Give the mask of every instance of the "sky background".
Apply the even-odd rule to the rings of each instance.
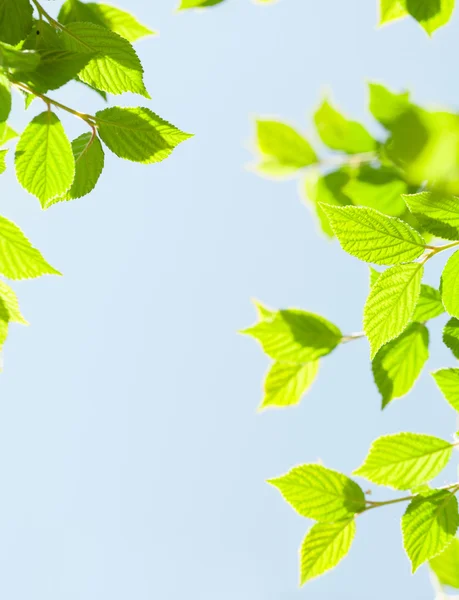
[[[433,594],[425,566],[413,577],[401,545],[400,520],[402,505],[379,510],[359,518],[357,537],[349,556],[335,571],[298,589],[298,549],[310,523],[298,516],[264,480],[282,474],[294,465],[321,460],[327,466],[350,474],[364,459],[373,438],[404,430],[452,438],[456,419],[426,371],[411,396],[394,403],[383,414],[370,370],[368,345],[364,339],[341,347],[323,361],[318,380],[299,408],[256,414],[268,360],[254,341],[235,333],[255,320],[251,297],[277,308],[294,306],[323,314],[347,333],[360,330],[362,309],[368,290],[367,267],[321,236],[312,215],[299,198],[297,182],[279,183],[261,179],[248,170],[254,116],[279,116],[301,128],[314,141],[311,116],[325,90],[345,113],[361,120],[377,133],[367,110],[366,81],[379,81],[394,89],[411,89],[417,102],[458,108],[459,87],[454,57],[459,54],[458,17],[430,40],[416,22],[404,21],[377,31],[377,0],[283,0],[272,6],[260,7],[247,0],[230,0],[208,11],[175,13],[174,0],[117,2],[161,34],[138,44],[152,101],[125,95],[111,104],[145,105],[196,137],[180,146],[168,160],[152,167],[125,162],[107,153],[105,172],[91,196],[42,212],[37,200],[18,187],[12,167],[2,178],[2,214],[17,222],[53,265],[66,275],[14,284],[31,327],[13,326],[6,346],[0,396],[0,596],[9,600],[293,600],[298,599],[385,600],[389,597],[432,600]],[[100,99],[82,87],[69,86],[53,96],[87,113],[104,107]],[[441,328],[446,319],[441,316],[431,328],[431,369],[455,364],[441,344]],[[19,130],[42,108],[36,101],[25,117],[19,95],[11,123]],[[71,137],[84,131],[79,122],[64,114],[62,118]],[[427,281],[436,286],[444,256],[428,269]],[[457,467],[454,463],[439,479],[440,484],[455,480]],[[390,493],[381,488],[372,497],[384,500]],[[44,4],[55,15],[61,2]]]

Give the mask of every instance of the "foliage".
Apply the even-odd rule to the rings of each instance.
[[[87,85],[107,100],[107,94],[119,95],[129,91],[149,99],[143,76],[143,67],[131,43],[154,33],[130,14],[113,6],[95,2],[85,3],[78,0],[66,0],[61,7],[58,18],[53,19],[38,0],[0,0],[0,147],[18,138],[14,159],[17,178],[22,187],[38,199],[43,209],[87,195],[95,188],[105,166],[104,146],[123,159],[148,164],[161,161],[168,157],[177,145],[191,137],[145,107],[110,107],[90,115],[64,105],[47,94],[67,84]],[[46,274],[59,274],[31,244],[16,225],[0,216],[0,274],[10,279],[34,278]],[[19,137],[7,122],[12,108],[12,89],[19,91],[27,108],[35,98],[45,103],[45,110],[33,118]],[[0,346],[5,342],[10,321],[26,323],[20,314],[14,292],[2,281],[0,287]],[[78,118],[86,130],[73,141],[68,139],[57,110]],[[1,149],[0,154],[0,173],[5,172],[8,149]]]
[[[365,126],[344,116],[326,99],[313,116],[318,138],[328,149],[326,156],[294,127],[281,121],[258,119],[255,125],[257,160],[253,168],[259,175],[277,178],[300,177],[323,234],[338,241],[345,253],[370,265],[370,290],[363,311],[363,332],[346,334],[324,317],[297,309],[272,310],[256,302],[258,322],[241,332],[256,339],[274,362],[266,377],[261,410],[297,404],[315,381],[320,360],[349,342],[362,338],[368,339],[372,371],[383,409],[412,390],[429,357],[429,321],[447,313],[450,318],[443,329],[443,342],[459,358],[459,117],[453,112],[432,112],[413,103],[407,92],[395,93],[378,84],[369,84],[370,113],[386,133],[375,138]],[[456,534],[459,524],[458,502],[459,481],[440,488],[431,483],[444,470],[459,443],[420,433],[404,432],[376,438],[361,466],[352,473],[376,485],[409,492],[406,496],[380,501],[370,500],[355,480],[319,465],[308,464],[295,467],[286,474],[269,481],[299,514],[315,522],[303,542],[300,553],[301,584],[320,575],[337,565],[348,554],[354,537],[356,516],[389,504],[408,502],[401,522],[403,545],[414,571],[427,562],[441,584],[458,588],[459,556]],[[441,368],[431,374],[451,407],[459,413],[459,368]],[[443,253],[449,253],[436,288],[423,282],[425,263],[440,260]]]

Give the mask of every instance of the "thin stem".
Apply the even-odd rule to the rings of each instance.
[[[95,117],[87,114],[81,113],[45,95],[36,92],[27,85],[17,81],[11,80],[14,85],[30,94],[32,94],[44,101],[49,110],[51,105],[55,106],[83,120],[94,130],[96,125],[95,124]]]
[[[32,0],[32,2],[35,6],[39,14],[40,18],[45,17],[49,22],[51,24],[55,27],[56,27],[62,30],[65,29],[59,22],[52,17],[47,12],[41,5],[38,1],[39,0]]]
[[[360,514],[372,509],[394,504],[410,501],[417,497],[417,494],[413,494],[407,496],[385,501],[374,501],[366,500],[367,506]],[[455,483],[436,489],[439,490],[450,490],[455,495],[459,490],[459,483]]]
[[[459,241],[455,241],[441,246],[433,246],[427,245],[425,246],[426,252],[421,259],[421,264],[424,264],[430,259],[437,254],[441,252],[459,246]]]
[[[346,335],[341,338],[341,343],[347,343],[354,340],[364,338],[365,336],[365,332],[356,332],[358,333],[353,333]]]

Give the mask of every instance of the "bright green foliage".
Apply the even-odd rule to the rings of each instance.
[[[320,137],[325,145],[332,149],[341,151],[351,154],[371,152],[375,150],[377,143],[364,127],[359,123],[347,119],[331,106],[329,102],[325,100],[314,115],[315,124]]]
[[[448,313],[452,316],[459,318],[459,251],[456,251],[448,260],[442,273],[441,282],[441,292],[443,305]]]
[[[428,482],[438,475],[444,468],[450,459],[453,447],[450,443],[438,438],[428,435],[408,433],[401,433],[381,437],[374,442],[365,461],[354,473],[378,485],[384,485],[401,490],[411,489]]]
[[[274,311],[266,307],[260,302],[256,300],[252,301],[255,307],[259,320],[262,320],[269,319],[275,316],[276,311]]]
[[[12,102],[10,84],[7,78],[0,72],[0,121],[1,123],[5,122],[9,115],[11,110]]]
[[[431,559],[429,563],[431,568],[437,577],[440,583],[454,588],[459,589],[459,538],[455,538],[448,545],[442,553]]]
[[[321,205],[329,220],[331,226],[343,249],[350,254],[367,262],[383,265],[391,265],[412,260],[419,257],[425,250],[425,242],[420,234],[400,219],[389,217],[373,209],[353,206],[341,207],[326,205]]]
[[[366,504],[363,490],[352,480],[337,472],[316,464],[297,466],[282,477],[269,480],[268,482],[278,488],[285,500],[302,516],[322,522],[331,522],[348,518],[365,509]]]
[[[62,38],[65,49],[80,53],[88,53],[93,56],[86,66],[79,73],[79,78],[88,84],[98,89],[117,95],[127,92],[137,93],[147,98],[150,98],[143,81],[143,69],[139,59],[131,44],[123,37],[103,27],[90,23],[75,22],[68,24]]]
[[[450,240],[459,240],[459,202],[458,198],[434,194],[427,192],[410,195],[404,195],[404,199],[410,211],[427,231],[438,237]]]
[[[120,157],[129,160],[142,163],[150,163],[159,162],[168,157],[176,146],[192,136],[181,131],[146,108],[130,108],[112,107],[95,113],[100,137],[110,150]]]
[[[281,310],[276,313],[273,318],[258,323],[242,332],[255,338],[260,342],[265,352],[274,360],[283,362],[304,363],[310,362],[328,354],[341,342],[342,335],[339,329],[326,319],[315,314],[299,310]]]
[[[16,294],[4,281],[0,280],[0,297],[1,313],[3,320],[7,314],[7,321],[19,323],[24,325],[28,325],[28,323],[21,312]]]
[[[377,209],[386,215],[395,216],[402,216],[406,210],[405,204],[401,196],[407,189],[407,183],[401,179],[395,170],[388,168],[375,168],[369,165],[364,164],[350,177],[348,182],[343,188],[343,193],[350,198],[354,205],[359,205]]]
[[[184,9],[197,8],[202,8],[207,7],[214,6],[223,2],[225,0],[181,0],[181,3],[179,7],[180,10]]]
[[[433,372],[432,375],[445,398],[454,409],[459,412],[459,368],[445,368]]]
[[[32,19],[33,11],[32,6],[29,0],[0,0],[0,40],[6,43],[14,45],[25,39],[32,27]]]
[[[75,162],[75,176],[71,188],[63,196],[52,199],[46,204],[45,209],[57,202],[75,199],[82,197],[90,193],[95,187],[104,167],[104,154],[102,146],[97,136],[90,133],[85,133],[72,141],[72,150]]]
[[[4,145],[5,144],[15,138],[19,136],[18,135],[7,123],[0,123],[0,146]]]
[[[408,108],[410,103],[410,97],[408,92],[394,93],[383,86],[375,83],[369,83],[369,108],[371,113],[376,120],[388,129]]]
[[[61,274],[47,263],[39,251],[31,245],[30,241],[25,236],[21,230],[12,222],[5,218],[0,216],[0,273],[6,277],[15,280],[39,277],[46,274]]]
[[[419,322],[424,322],[441,315],[445,312],[442,301],[440,292],[434,288],[426,284],[422,284],[421,287],[420,294],[413,317],[413,320]]]
[[[6,168],[6,156],[8,152],[8,150],[0,150],[0,174],[2,174],[5,172]]]
[[[435,30],[444,25],[450,20],[454,9],[455,0],[380,0],[380,25],[409,15],[416,19],[428,34],[432,34]]]
[[[256,166],[256,170],[262,174],[270,176],[287,176],[297,172],[300,169],[315,163],[317,160],[317,156],[307,140],[302,135],[289,125],[278,121],[266,120],[256,120],[256,138],[257,148],[262,157],[260,162]]]
[[[447,323],[443,331],[443,341],[446,346],[451,350],[455,358],[459,359],[459,320],[453,317]]]
[[[59,119],[52,111],[46,111],[35,117],[22,134],[17,146],[15,160],[17,177],[22,186],[39,199],[43,207],[47,206],[48,202],[54,198],[65,193],[72,184],[75,172],[75,164],[70,143]]]
[[[151,30],[143,25],[130,14],[113,6],[93,2],[89,3],[85,3],[78,0],[66,0],[59,13],[58,19],[60,23],[66,25],[72,22],[89,22],[106,28],[114,32],[123,37],[132,43],[144,37],[155,34]]]
[[[381,346],[400,335],[405,329],[411,320],[419,298],[421,282],[423,271],[423,265],[419,263],[410,263],[395,266],[388,269],[381,274],[375,284],[371,289],[364,308],[364,316],[363,320],[364,330],[370,343],[371,357],[373,359]]]
[[[355,536],[356,528],[354,518],[333,523],[318,523],[313,526],[304,539],[300,552],[300,568],[301,572],[300,581],[301,585],[333,568],[347,555],[349,551]]]
[[[293,363],[275,362],[271,367],[266,377],[264,384],[264,395],[263,400],[260,406],[260,410],[270,407],[284,407],[298,404],[301,399],[311,386],[317,375],[319,367],[319,361],[315,360],[307,363]]]
[[[411,561],[413,574],[420,565],[442,552],[453,539],[459,526],[458,502],[453,492],[442,490],[418,496],[411,501],[402,519],[403,544]]]
[[[372,362],[372,369],[375,382],[381,394],[383,408],[394,399],[402,397],[410,391],[421,372],[428,357],[429,332],[425,326],[419,323],[412,323],[400,336],[383,346],[378,352]]]
[[[322,204],[330,205],[343,206],[352,204],[351,198],[344,193],[344,188],[350,181],[350,176],[345,169],[341,169],[322,176],[317,173],[312,173],[306,178],[305,183],[306,200],[311,204],[316,212],[323,232],[330,237],[334,236],[329,220],[322,208]]]

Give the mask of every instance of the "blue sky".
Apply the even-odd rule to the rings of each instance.
[[[457,108],[458,87],[454,59],[458,54],[457,19],[430,40],[414,22],[405,21],[376,31],[377,1],[285,0],[265,8],[244,0],[231,0],[209,11],[177,14],[173,2],[118,1],[162,34],[138,44],[152,101],[125,95],[111,104],[145,105],[183,129],[196,134],[163,163],[147,167],[124,162],[107,154],[105,172],[95,192],[89,197],[42,212],[36,200],[18,188],[12,167],[2,178],[2,214],[18,222],[51,263],[66,275],[15,284],[30,328],[13,327],[5,351],[0,410],[0,596],[13,600],[152,600],[292,600],[303,597],[318,600],[382,600],[391,597],[430,600],[433,595],[425,567],[413,578],[401,544],[399,506],[362,516],[353,550],[337,570],[299,590],[297,550],[310,523],[295,514],[264,481],[300,463],[320,461],[347,474],[361,463],[373,438],[403,429],[449,437],[455,430],[455,418],[426,372],[412,394],[381,413],[365,340],[346,345],[324,360],[318,380],[299,408],[257,415],[261,382],[269,363],[255,343],[235,333],[255,320],[250,298],[255,297],[274,307],[295,306],[320,313],[348,332],[359,330],[368,281],[366,267],[320,236],[312,216],[300,200],[296,183],[267,182],[247,170],[254,115],[277,115],[297,125],[314,140],[310,116],[326,90],[342,110],[374,128],[366,108],[366,81],[375,80],[394,88],[410,88],[418,102]],[[70,86],[54,96],[86,112],[95,112],[100,100],[88,91]],[[441,347],[441,317],[431,329],[432,368],[454,364],[452,357]],[[19,130],[27,123],[18,96],[12,122]],[[62,116],[70,136],[81,133],[80,123]],[[438,284],[439,266],[428,271],[428,282]],[[439,480],[455,478],[455,464]],[[27,118],[43,109],[34,102]]]

